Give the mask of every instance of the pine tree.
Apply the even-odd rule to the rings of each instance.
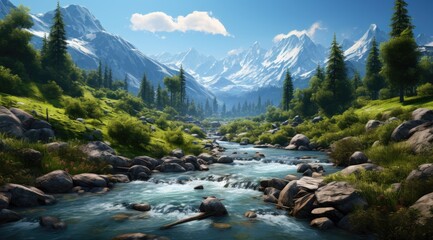
[[[147,103],[149,90],[148,87],[149,85],[147,79],[146,74],[143,74],[143,77],[140,86],[138,94],[138,97],[145,103]]]
[[[102,88],[103,86],[103,81],[102,68],[102,64],[101,60],[99,60],[98,71],[97,69],[98,81],[98,88]]]
[[[183,111],[185,103],[186,95],[186,83],[185,74],[182,66],[181,64],[179,72],[180,86],[180,105],[181,111]]]
[[[103,86],[104,88],[108,88],[108,80],[109,76],[108,67],[109,66],[105,65],[104,72],[103,82]]]
[[[46,35],[45,34],[43,40],[42,44],[41,53],[40,51],[41,57],[41,61],[43,66],[45,66],[49,63],[47,62],[48,60],[48,50],[49,52],[48,43],[48,39]]]
[[[123,87],[125,88],[122,88],[126,91],[128,91],[128,77],[126,73],[125,76],[123,84],[124,84]]]
[[[391,30],[390,34],[392,38],[398,37],[402,34],[404,30],[408,29],[410,32],[411,37],[413,37],[413,33],[412,31],[414,27],[413,26],[411,22],[411,17],[408,15],[407,4],[404,0],[396,0],[394,6],[394,12],[391,21]]]
[[[287,70],[286,73],[285,79],[283,85],[283,95],[282,104],[282,108],[284,111],[288,111],[290,102],[293,98],[293,93],[294,89],[293,88],[293,84],[291,76],[289,70]]]
[[[218,103],[216,97],[214,97],[213,100],[213,112],[216,116],[218,112]]]
[[[211,116],[212,114],[212,109],[209,102],[209,99],[206,99],[205,106],[205,110],[204,108],[205,113],[207,116]]]
[[[160,110],[162,110],[164,107],[163,103],[162,90],[160,85],[159,83],[157,88],[156,95],[156,108]]]
[[[365,86],[370,94],[370,96],[373,100],[378,99],[379,95],[379,91],[386,86],[386,83],[384,79],[380,74],[381,68],[382,70],[382,65],[379,58],[379,52],[375,38],[373,38],[372,45],[367,59],[366,68],[366,75],[364,79],[364,82]]]
[[[113,88],[113,81],[112,70],[113,69],[109,68],[108,76],[107,85],[108,89],[112,90]]]
[[[227,113],[227,110],[225,102],[222,107],[222,108],[221,114],[224,118]]]
[[[361,81],[359,73],[356,71],[354,74],[353,79],[352,77],[352,82],[353,88],[356,92],[356,88],[357,89],[362,85],[362,81]]]

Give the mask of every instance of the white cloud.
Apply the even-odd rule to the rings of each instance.
[[[217,35],[218,34],[225,36],[230,36],[223,24],[216,18],[212,17],[212,13],[197,11],[195,11],[185,16],[179,16],[175,18],[172,17],[163,12],[155,12],[144,14],[135,13],[131,16],[130,20],[131,24],[131,29],[135,31],[139,31],[141,30],[153,32],[168,32],[179,31],[183,32],[190,31],[195,31],[208,33]]]
[[[240,48],[238,49],[233,49],[227,52],[229,53],[226,53],[230,56],[236,55],[242,52],[244,50]]]
[[[300,30],[302,31],[297,30],[293,30],[286,34],[279,34],[275,36],[273,40],[274,42],[278,42],[293,35],[300,37],[300,36],[305,34],[312,38],[313,38],[317,31],[320,30],[325,30],[327,29],[322,27],[320,22],[316,22],[312,24],[309,29],[305,30]]]

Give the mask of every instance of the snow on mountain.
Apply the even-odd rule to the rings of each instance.
[[[420,34],[416,36],[416,41],[419,46],[433,46],[433,36],[427,36],[424,34]]]
[[[159,84],[163,85],[163,77],[178,74],[178,69],[169,67],[146,56],[130,43],[119,36],[110,33],[106,31],[98,20],[92,15],[88,9],[78,5],[69,5],[60,9],[65,23],[65,28],[67,35],[68,51],[71,55],[74,61],[80,68],[87,69],[96,69],[100,61],[112,68],[114,77],[118,79],[123,79],[126,74],[129,80],[130,91],[136,92],[138,88],[144,72],[148,79],[156,86]],[[42,45],[42,38],[49,35],[49,28],[52,24],[54,10],[43,14],[31,15],[34,25],[29,31],[34,35],[32,42],[39,49]],[[211,93],[197,82],[192,75],[186,73],[187,83],[187,91],[188,95],[199,101],[204,101],[208,98],[213,98],[213,94]],[[7,0],[0,0],[1,10],[6,9],[4,6],[15,7]]]
[[[2,19],[9,13],[10,9],[15,8],[15,7],[12,3],[7,0],[0,0],[0,19]]]

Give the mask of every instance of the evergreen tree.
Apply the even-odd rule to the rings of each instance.
[[[205,105],[205,109],[204,109],[206,116],[211,116],[212,114],[212,109],[209,102],[209,99],[206,99]]]
[[[283,95],[282,104],[282,108],[284,111],[288,111],[290,102],[293,98],[293,93],[294,89],[293,88],[293,84],[291,76],[289,70],[287,70],[286,73],[285,79],[283,85]]]
[[[48,60],[48,50],[49,52],[48,45],[48,39],[46,35],[45,34],[43,39],[41,51],[40,53],[41,57],[41,62],[43,66],[45,66],[49,63],[47,62]]]
[[[108,76],[107,85],[108,89],[112,90],[113,88],[113,81],[112,70],[113,69],[109,68]]]
[[[158,84],[156,94],[156,108],[160,110],[164,108],[162,96],[162,90],[160,84]]]
[[[181,66],[179,71],[180,87],[180,104],[179,102],[180,106],[182,112],[185,104],[186,94],[186,83],[185,74],[182,65]]]
[[[143,77],[140,86],[138,94],[138,96],[144,103],[148,103],[148,102],[149,96],[148,98],[149,90],[149,84],[147,80],[146,74],[144,72]]]
[[[102,88],[103,86],[103,81],[102,68],[102,64],[101,60],[99,60],[98,71],[97,69],[98,81],[98,88]]]
[[[216,97],[214,97],[213,100],[213,112],[216,116],[218,112],[218,103]]]
[[[379,52],[375,38],[373,38],[373,40],[371,48],[367,59],[366,68],[366,75],[364,79],[364,82],[365,86],[370,94],[371,99],[376,100],[374,99],[378,99],[379,95],[379,91],[386,86],[386,84],[384,79],[380,74],[380,70],[381,72],[382,65],[379,58]]]
[[[124,87],[123,90],[128,91],[128,78],[126,73],[125,76],[123,84],[124,84],[123,87]]]
[[[404,30],[408,29],[410,37],[413,37],[413,33],[412,31],[414,27],[413,26],[411,22],[411,17],[408,15],[407,4],[404,0],[395,0],[394,8],[394,12],[391,21],[391,30],[390,34],[392,38],[398,37],[402,34]]]
[[[180,80],[179,76],[175,76],[171,77],[165,77],[163,81],[166,87],[170,94],[170,106],[176,109],[177,110],[179,110],[179,102],[176,100],[180,99],[178,98],[180,90]]]
[[[263,109],[261,97],[259,94],[256,110],[256,113],[259,114],[262,112],[262,107]]]
[[[227,110],[225,102],[222,107],[221,116],[225,117],[227,113]]]
[[[108,67],[109,66],[105,65],[104,72],[103,82],[103,86],[104,88],[108,88],[108,80],[109,76],[108,76],[109,74]]]
[[[354,90],[356,91],[356,89],[358,89],[361,85],[362,87],[362,82],[359,74],[356,70],[352,79],[352,85]]]

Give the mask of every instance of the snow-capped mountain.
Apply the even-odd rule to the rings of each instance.
[[[178,74],[178,68],[171,68],[146,56],[130,43],[119,36],[110,33],[105,30],[100,22],[92,15],[88,9],[78,5],[69,5],[60,9],[65,23],[65,28],[67,35],[68,51],[71,55],[74,61],[80,68],[87,69],[96,69],[100,61],[112,68],[114,77],[118,79],[123,79],[126,74],[129,80],[130,91],[136,92],[138,88],[144,72],[148,78],[155,86],[159,84],[163,85],[162,81],[165,76],[170,76]],[[54,15],[54,10],[44,14],[32,15],[34,26],[29,30],[35,37],[31,40],[37,48],[41,47],[43,37],[49,34],[49,28],[52,24],[52,20]],[[213,94],[197,82],[192,75],[186,74],[187,82],[187,91],[188,95],[199,101],[204,101],[208,98],[213,98]],[[5,6],[15,7],[7,0],[0,0],[1,10]]]
[[[427,36],[424,34],[420,34],[416,36],[416,41],[419,46],[429,46],[433,47],[433,36]]]

